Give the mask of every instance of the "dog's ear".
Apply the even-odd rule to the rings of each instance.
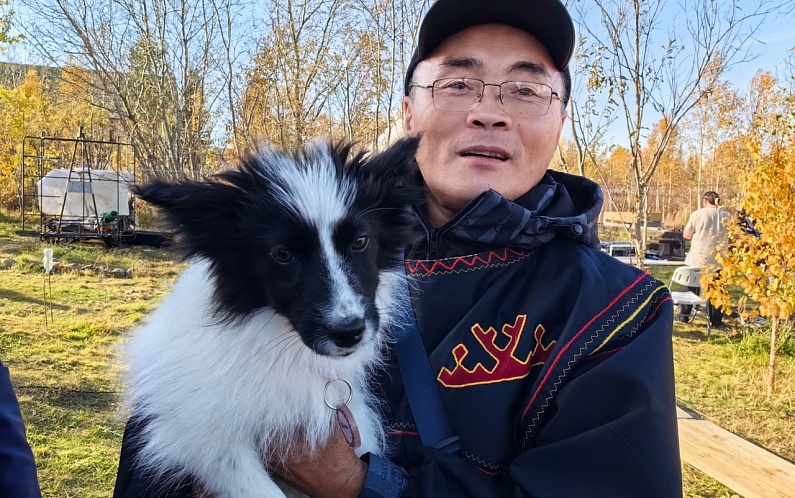
[[[242,196],[238,188],[228,184],[216,182],[201,182],[186,180],[171,182],[157,180],[143,186],[136,186],[133,191],[143,200],[161,209],[169,222],[176,227],[181,226],[189,227],[223,220],[230,221],[238,208],[239,200]]]
[[[177,235],[180,247],[185,251],[187,256],[206,252],[203,248],[205,243],[223,236],[235,224],[241,210],[244,196],[240,189],[225,182],[184,180],[173,182],[157,180],[145,185],[134,187],[133,192],[145,201],[159,208],[163,214],[166,222]]]
[[[415,157],[420,141],[420,137],[407,137],[399,140],[387,149],[365,159],[362,170],[367,176],[372,185],[380,187],[382,194],[382,200],[393,206],[423,205],[425,199],[423,183]]]
[[[388,183],[399,184],[416,185],[419,177],[419,170],[415,158],[420,142],[420,137],[406,137],[397,141],[387,149],[366,159],[368,173]]]

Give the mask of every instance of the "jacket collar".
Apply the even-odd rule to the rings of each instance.
[[[597,230],[598,216],[604,199],[598,185],[585,178],[552,171],[548,171],[538,184],[514,202],[507,200],[494,190],[486,191],[472,201],[438,231],[445,239],[469,246],[471,242],[480,245],[534,249],[550,241],[557,236],[563,236],[590,247],[598,247],[599,241]],[[430,230],[427,221],[423,219],[426,230]]]

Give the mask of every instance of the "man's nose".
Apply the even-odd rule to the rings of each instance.
[[[503,107],[501,89],[500,85],[494,84],[485,84],[477,106],[468,114],[468,124],[475,126],[482,126],[487,128],[496,127],[506,127],[511,119]]]

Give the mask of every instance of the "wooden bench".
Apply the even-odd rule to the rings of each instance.
[[[795,464],[788,461],[705,420],[700,419],[698,415],[677,407],[679,432],[680,451],[682,460],[703,472],[746,498],[795,498]]]

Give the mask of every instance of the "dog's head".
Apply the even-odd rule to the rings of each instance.
[[[422,202],[415,156],[418,139],[403,139],[384,152],[370,156],[352,153],[350,145],[316,143],[288,155],[264,149],[243,159],[240,168],[218,174],[207,181],[155,182],[137,189],[139,197],[161,208],[177,235],[178,246],[187,258],[203,258],[210,262],[215,282],[215,315],[224,320],[245,320],[258,310],[269,307],[288,318],[306,345],[324,356],[345,356],[378,333],[381,323],[377,303],[377,289],[384,273],[398,270],[402,261],[401,249],[410,238],[412,221],[408,205]]]

